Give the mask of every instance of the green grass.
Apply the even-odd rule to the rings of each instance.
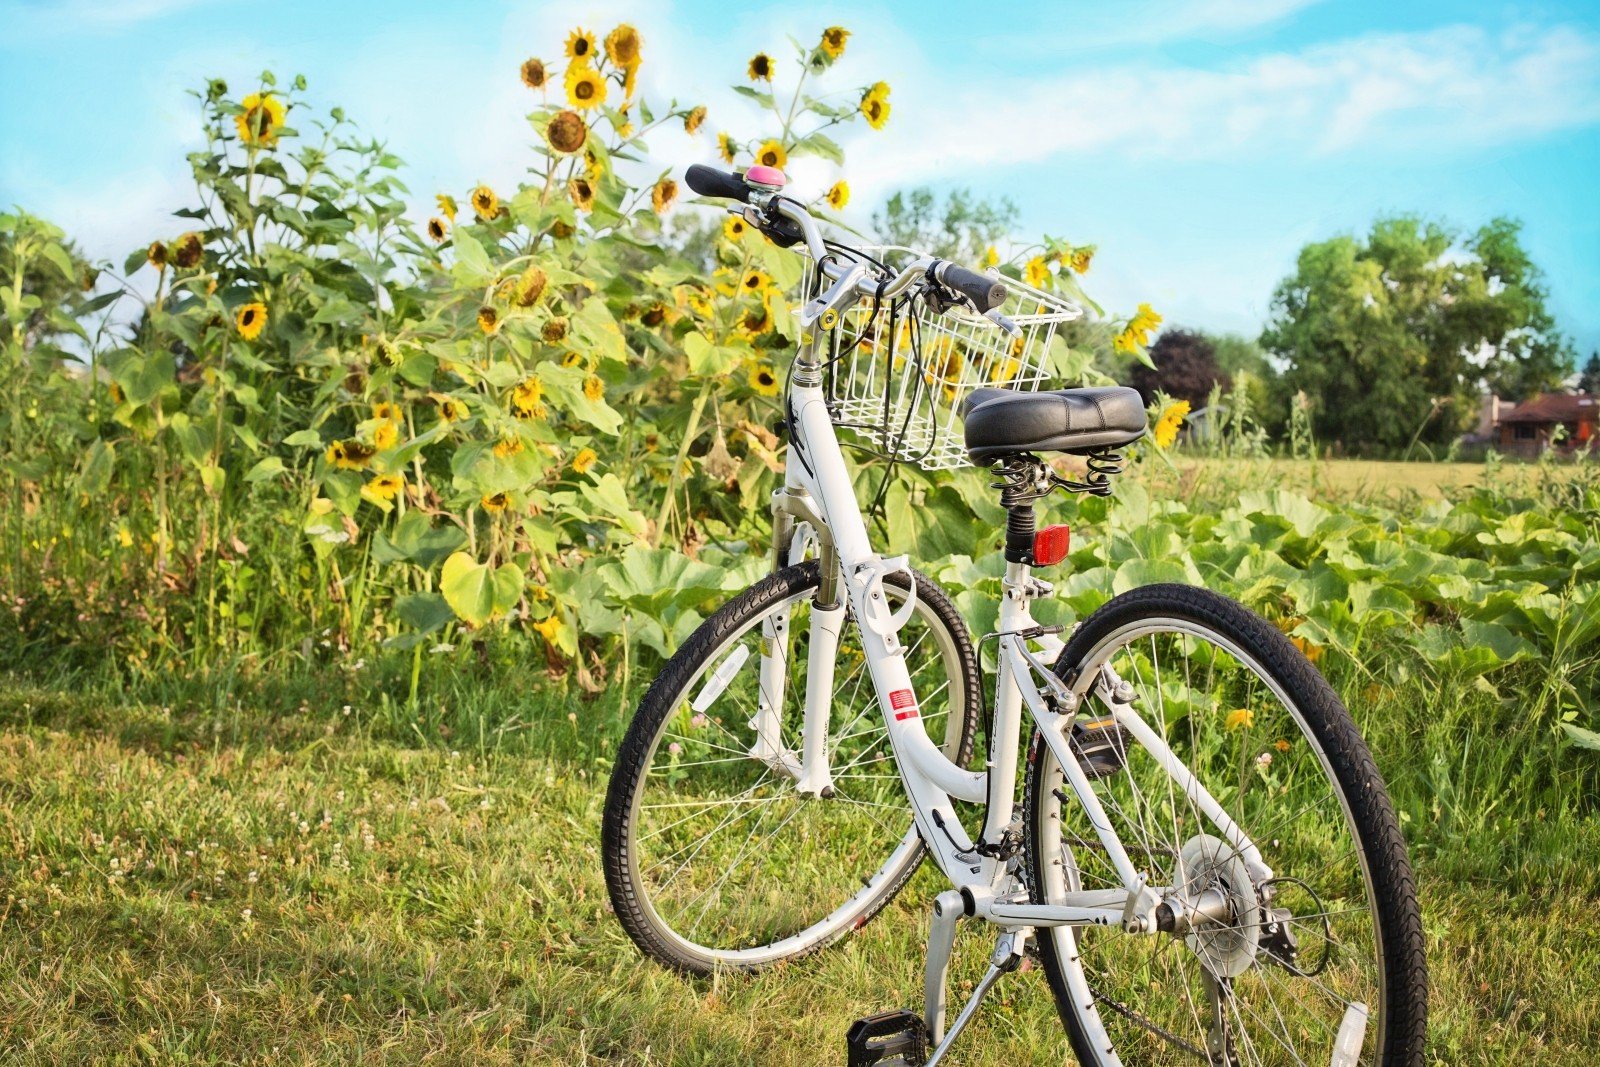
[[[209,679],[175,680],[137,695],[63,679],[41,686],[13,677],[0,683],[0,1059],[7,1063],[468,1063],[807,1064],[841,1062],[844,1027],[861,1013],[918,1003],[926,906],[939,885],[929,868],[865,931],[821,956],[754,978],[689,981],[642,961],[608,913],[598,854],[600,798],[621,720],[614,697],[584,704],[507,667],[440,679],[419,718],[383,697],[400,683],[371,667],[337,676],[303,675],[237,688],[223,701]],[[1433,978],[1433,1056],[1438,1063],[1588,1063],[1600,1025],[1600,945],[1592,915],[1600,887],[1600,838],[1591,797],[1565,795],[1548,737],[1480,689],[1457,692],[1417,683],[1363,713],[1406,819],[1419,867]],[[1042,975],[1012,975],[960,1047],[960,1064],[1061,1062],[1066,1054]],[[975,930],[962,939],[959,985],[977,976],[989,943]]]

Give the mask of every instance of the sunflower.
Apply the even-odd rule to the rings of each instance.
[[[779,141],[767,141],[759,149],[756,154],[756,162],[761,165],[781,169],[787,164],[787,151]]]
[[[547,285],[548,279],[546,272],[535,264],[530,264],[516,280],[513,290],[513,297],[517,306],[525,308],[533,306],[542,295]]]
[[[841,210],[847,205],[850,195],[849,184],[842,180],[833,184],[826,193],[825,198],[830,207],[836,211]]]
[[[822,34],[819,47],[832,60],[837,60],[844,52],[847,39],[851,32],[840,26],[833,26],[824,30]]]
[[[511,438],[497,442],[493,448],[494,455],[499,458],[507,458],[513,455],[519,454],[525,449],[521,438]]]
[[[469,414],[469,408],[463,400],[449,395],[430,391],[429,398],[434,401],[442,421],[447,422],[456,422],[467,418]]]
[[[595,38],[591,32],[578,28],[570,32],[565,45],[565,53],[569,59],[581,64],[586,64],[590,62],[596,49]]]
[[[453,223],[457,216],[457,205],[453,197],[446,194],[437,194],[436,202],[442,215],[449,221]]]
[[[405,482],[402,476],[391,474],[377,476],[370,480],[363,489],[363,493],[382,501],[391,501],[405,488]]]
[[[378,451],[384,451],[394,446],[399,441],[399,431],[396,423],[388,419],[382,419],[373,431],[373,444]]]
[[[604,39],[605,52],[609,59],[619,67],[626,69],[637,67],[641,61],[641,39],[636,29],[628,24],[619,24]]]
[[[622,83],[625,106],[632,101],[637,89],[637,77],[638,67],[624,68]],[[618,131],[624,139],[632,133],[632,123],[624,121],[624,129]]]
[[[1241,707],[1228,712],[1225,719],[1225,728],[1231,732],[1242,728],[1247,728],[1253,725],[1254,716],[1252,709]]]
[[[600,402],[604,397],[605,389],[603,380],[594,374],[586,376],[583,386],[583,391],[586,398],[592,402]]]
[[[582,211],[587,212],[593,209],[595,195],[593,184],[586,178],[574,178],[569,183],[569,192],[574,204]]]
[[[730,215],[723,224],[723,235],[730,241],[737,243],[749,229],[748,223],[742,216]]]
[[[1024,278],[1028,285],[1038,288],[1045,288],[1051,282],[1051,275],[1048,261],[1042,257],[1034,257],[1027,263],[1024,273]]]
[[[1073,249],[1068,264],[1073,272],[1082,275],[1089,271],[1096,248],[1094,246]]]
[[[261,334],[267,322],[268,316],[266,306],[259,302],[250,302],[238,308],[235,318],[235,324],[240,337],[247,341],[253,341]]]
[[[757,364],[751,368],[748,379],[749,384],[756,393],[765,396],[776,396],[779,390],[779,383],[776,375],[772,368],[764,364]]]
[[[667,317],[667,306],[663,303],[658,301],[649,305],[643,313],[640,320],[643,325],[652,328],[660,326]]]
[[[486,305],[480,307],[475,316],[480,329],[485,335],[492,335],[497,332],[499,324],[499,317],[495,308]]]
[[[546,86],[548,79],[548,73],[542,60],[530,57],[523,62],[520,68],[520,76],[523,83],[531,89],[542,90]]]
[[[771,81],[773,72],[773,59],[765,53],[757,53],[748,63],[748,78],[753,81]]]
[[[572,107],[585,110],[594,108],[604,103],[607,92],[607,84],[600,74],[587,66],[572,66],[568,71],[565,80],[565,85],[568,102]]]
[[[736,156],[736,145],[726,132],[718,132],[718,153],[726,163],[732,164]]]
[[[147,250],[147,262],[159,270],[166,267],[168,260],[168,247],[164,242],[157,240],[151,243]]]
[[[676,182],[672,179],[663,177],[652,187],[651,200],[653,209],[658,214],[662,214],[669,210],[677,197],[678,188]]]
[[[506,492],[498,492],[493,494],[486,494],[481,497],[480,503],[484,510],[491,513],[499,513],[505,511],[511,500]]]
[[[355,470],[365,469],[375,453],[373,448],[356,440],[337,441],[330,445],[326,452],[326,460],[338,469]]]
[[[558,648],[558,642],[562,627],[560,613],[555,613],[540,621],[534,623],[533,627],[541,636],[549,647],[553,649]]]
[[[595,145],[592,141],[585,151],[585,175],[591,182],[595,182],[605,173],[606,163],[595,149]]]
[[[770,276],[758,269],[752,268],[743,275],[740,281],[740,288],[745,292],[750,294],[761,293],[771,286],[772,280]]]
[[[703,105],[695,107],[685,115],[683,121],[685,132],[692,136],[696,134],[703,123],[707,113],[707,108]]]
[[[403,411],[399,405],[391,402],[380,401],[373,404],[371,408],[373,418],[394,420],[399,422],[403,417]]]
[[[1303,637],[1297,636],[1291,636],[1290,641],[1310,662],[1317,663],[1322,657],[1323,651],[1322,647]]]
[[[593,468],[598,459],[597,453],[592,449],[586,447],[579,450],[572,462],[574,472],[581,475],[586,473]]]
[[[564,339],[568,331],[568,321],[565,317],[556,316],[545,322],[541,330],[541,337],[548,344],[555,344]]]
[[[200,265],[203,259],[204,249],[201,237],[196,232],[186,232],[179,237],[170,248],[170,260],[179,269],[191,269]]]
[[[571,154],[580,150],[586,142],[588,130],[585,121],[576,111],[566,110],[556,115],[546,127],[546,140],[555,151],[566,154]]]
[[[874,130],[882,129],[888,120],[891,108],[888,99],[890,88],[885,82],[878,82],[867,90],[860,101],[860,112]]]
[[[519,416],[529,417],[536,414],[542,407],[543,384],[539,379],[530,377],[520,382],[513,390],[511,398],[512,407]]]
[[[429,238],[436,243],[441,243],[447,238],[447,223],[440,217],[431,217],[427,224],[426,231]]]
[[[401,361],[396,346],[386,338],[378,338],[374,345],[374,357],[376,362],[382,366],[392,368],[398,366]]]
[[[248,95],[241,103],[242,110],[234,119],[241,140],[247,145],[267,147],[273,146],[286,115],[286,106],[273,93]]]
[[[1151,434],[1159,448],[1168,449],[1175,443],[1179,430],[1190,409],[1190,403],[1185,400],[1179,400],[1170,404],[1163,410]]]
[[[569,240],[577,231],[573,225],[557,218],[551,224],[549,232],[555,240]]]
[[[686,301],[691,310],[703,317],[709,318],[713,315],[714,307],[710,295],[704,289],[696,288],[689,292]]]
[[[495,218],[499,212],[500,206],[497,194],[488,185],[479,185],[472,192],[470,200],[475,213],[479,219],[486,222]]]
[[[579,352],[574,350],[569,350],[563,354],[559,364],[565,368],[573,368],[584,362],[583,357]]]
[[[1141,303],[1135,314],[1113,340],[1114,349],[1119,352],[1132,353],[1148,344],[1149,334],[1161,324],[1163,320],[1159,314],[1155,313],[1148,303]]]
[[[986,248],[981,260],[980,266],[985,269],[989,269],[998,265],[999,261],[999,255],[995,246],[991,245]]]
[[[745,312],[739,321],[738,328],[745,336],[753,338],[770,331],[772,327],[772,317],[770,307],[765,302]]]

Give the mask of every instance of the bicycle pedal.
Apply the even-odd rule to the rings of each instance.
[[[902,1009],[883,1012],[859,1019],[852,1023],[847,1033],[848,1067],[870,1067],[875,1064],[884,1067],[921,1067],[926,1062],[928,1034],[926,1026],[921,1016],[909,1010]]]
[[[1100,719],[1074,722],[1069,740],[1070,749],[1078,756],[1079,766],[1089,779],[1104,778],[1120,771],[1125,761],[1128,739],[1123,728],[1112,716]]]

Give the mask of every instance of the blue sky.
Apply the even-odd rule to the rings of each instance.
[[[1254,333],[1304,242],[1363,228],[1377,212],[1416,211],[1470,228],[1502,212],[1524,220],[1528,247],[1548,275],[1555,316],[1584,354],[1600,346],[1600,4],[1329,0],[1147,0],[1131,3],[855,3],[559,2],[279,1],[268,5],[202,0],[0,0],[0,205],[18,204],[62,223],[90,253],[118,261],[130,249],[179,228],[168,214],[188,199],[183,153],[195,145],[194,103],[184,92],[215,73],[242,90],[262,68],[309,77],[314,102],[339,105],[408,161],[407,180],[419,202],[487,180],[509,188],[530,161],[525,115],[533,99],[515,75],[526,55],[554,58],[574,22],[602,32],[624,18],[642,30],[648,93],[709,104],[709,128],[761,133],[756,114],[727,88],[756,49],[783,50],[787,33],[806,41],[835,22],[855,32],[832,81],[839,89],[882,79],[893,85],[894,120],[881,134],[857,125],[843,138],[858,220],[894,190],[911,185],[962,186],[1017,201],[1024,228],[1101,246],[1089,288],[1114,309],[1148,299],[1174,323]],[[663,168],[712,158],[714,144],[673,131],[649,143]],[[814,161],[794,167],[795,182],[818,191],[838,175],[833,166]]]

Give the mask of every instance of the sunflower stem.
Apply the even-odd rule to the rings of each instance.
[[[711,382],[702,383],[701,389],[694,402],[686,428],[678,450],[656,526],[656,537],[658,547],[665,536],[667,524],[671,518],[676,504],[677,489],[682,480],[682,470],[692,443],[698,433],[701,417],[711,389]]]

